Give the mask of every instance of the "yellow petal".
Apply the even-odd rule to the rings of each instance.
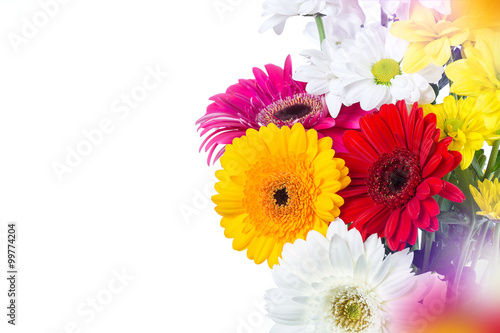
[[[428,43],[417,42],[409,45],[404,57],[403,64],[403,71],[407,73],[414,73],[419,71],[423,69],[428,66],[431,62],[431,58],[427,55],[425,51],[425,47]]]

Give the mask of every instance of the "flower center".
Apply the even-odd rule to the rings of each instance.
[[[370,167],[367,180],[368,193],[374,202],[387,205],[391,209],[397,208],[407,203],[414,195],[417,186],[421,183],[422,179],[420,167],[416,156],[406,148],[396,147],[393,152],[380,155],[378,160]]]
[[[351,304],[347,304],[344,309],[344,313],[347,318],[352,321],[356,321],[360,319],[362,314],[362,311],[360,305],[356,303],[349,303]],[[351,300],[350,300],[351,302],[353,301]]]
[[[302,231],[312,229],[313,217],[315,213],[313,200],[317,197],[318,191],[315,187],[313,181],[309,175],[300,171],[306,169],[304,161],[293,158],[286,158],[276,157],[274,161],[262,159],[245,172],[244,196],[242,203],[249,215],[247,222],[253,226],[259,235],[271,237],[281,242],[293,242]]]
[[[391,85],[390,81],[396,76],[402,74],[399,63],[392,59],[382,59],[376,63],[373,67],[371,71],[375,78],[375,83],[383,85]]]
[[[276,172],[267,177],[262,183],[259,196],[259,200],[263,209],[269,218],[283,220],[286,216],[293,215],[300,207],[299,195],[302,194],[302,188],[300,180],[292,174],[287,172]]]
[[[329,301],[330,315],[334,317],[329,319],[331,325],[335,327],[332,331],[338,331],[339,328],[346,332],[360,332],[370,327],[374,323],[377,310],[377,302],[372,296],[356,286],[339,286],[331,292],[331,297]]]
[[[464,123],[462,120],[458,119],[447,119],[444,124],[444,128],[447,134],[455,132],[460,129],[461,130],[464,124]]]
[[[287,204],[288,200],[288,193],[286,188],[282,188],[275,191],[273,196],[277,205],[279,206],[283,206]]]
[[[290,126],[297,122],[304,123],[307,119],[316,115],[319,113],[325,113],[321,97],[302,93],[276,101],[271,104],[264,109],[260,111],[256,118],[256,120],[260,126],[266,126],[271,123],[273,123],[279,127],[286,126]]]

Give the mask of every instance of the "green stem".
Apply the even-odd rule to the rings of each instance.
[[[488,220],[483,223],[483,224],[479,239],[475,242],[475,251],[471,266],[474,270],[476,266],[481,254],[485,239],[489,226],[490,222]]]
[[[490,178],[494,172],[493,167],[495,166],[499,150],[500,144],[500,140],[496,140],[493,144],[490,156],[484,176],[484,179],[488,179],[492,180]]]
[[[423,231],[423,242],[425,239],[425,243],[424,258],[422,268],[422,272],[425,272],[429,271],[430,261],[430,257],[432,246],[435,240],[435,232],[431,233],[429,232]]]
[[[498,269],[498,259],[500,248],[499,250],[500,240],[500,224],[496,222],[494,229],[493,247],[493,251],[492,264],[491,263],[492,269],[492,277],[494,280],[497,275]]]
[[[326,39],[324,38],[326,38],[324,26],[321,13],[315,16],[315,19],[319,34],[320,42],[322,48],[323,41]]]
[[[478,161],[476,157],[474,155],[471,165],[476,174],[479,179],[484,179],[484,175],[483,171],[482,171]]]
[[[452,283],[452,293],[448,296],[456,298],[454,300],[458,302],[460,282],[463,270],[469,256],[469,251],[471,243],[472,237],[474,233],[476,225],[476,215],[474,212],[474,200],[471,203],[471,222],[469,226],[469,231],[463,243],[460,253],[459,261],[458,262],[455,276]]]

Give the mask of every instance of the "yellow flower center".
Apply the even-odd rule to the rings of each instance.
[[[341,329],[346,332],[359,332],[367,329],[373,322],[376,309],[375,301],[372,297],[356,287],[352,286],[342,286],[334,290],[335,295],[330,300],[331,312],[334,326]]]
[[[464,124],[464,123],[462,120],[458,119],[449,119],[444,122],[444,128],[447,135],[452,136],[452,133],[456,133],[459,130],[461,130]]]
[[[401,71],[399,63],[392,59],[382,59],[376,63],[373,67],[371,71],[375,78],[375,83],[383,85],[390,85],[390,80],[396,76],[401,74]]]
[[[307,197],[307,192],[299,179],[291,173],[285,172],[276,172],[265,179],[262,184],[259,195],[259,200],[264,211],[269,218],[276,220],[285,222],[287,220],[294,217],[301,212],[302,208],[300,197],[305,198]]]
[[[362,314],[361,309],[359,305],[355,303],[351,303],[351,304],[346,305],[344,311],[345,315],[348,319],[352,321],[356,321],[360,319]]]
[[[259,234],[268,236],[286,242],[293,241],[304,228],[308,229],[312,228],[314,212],[313,207],[313,199],[318,195],[318,191],[307,173],[296,173],[287,166],[294,165],[299,165],[305,169],[301,161],[292,159],[288,160],[283,160],[277,163],[284,164],[281,168],[271,166],[264,161],[260,161],[249,170],[246,176],[253,181],[247,183],[244,190],[245,196],[243,200],[245,206],[250,215],[252,222]]]

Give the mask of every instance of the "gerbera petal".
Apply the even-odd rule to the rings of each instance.
[[[283,244],[297,242],[305,238],[312,229],[325,235],[328,224],[340,214],[340,208],[344,203],[344,199],[336,193],[349,184],[348,170],[343,160],[334,156],[335,152],[331,148],[332,140],[326,137],[318,140],[318,136],[312,128],[306,133],[304,126],[297,122],[291,129],[286,126],[279,128],[272,123],[258,130],[248,129],[245,136],[234,139],[232,144],[226,146],[224,155],[221,159],[222,169],[215,174],[219,180],[214,186],[218,193],[212,197],[216,212],[222,215],[221,226],[225,228],[225,236],[233,239],[233,249],[240,251],[247,249],[247,256],[258,264],[267,260],[269,267],[277,264]]]
[[[352,130],[348,130],[344,135],[344,143],[346,147],[349,151],[359,151],[361,152],[372,161],[378,160],[378,154],[366,140],[364,136],[360,132]]]
[[[446,181],[443,181],[443,185],[442,189],[439,193],[440,196],[444,197],[444,198],[454,202],[462,202],[465,200],[465,196],[459,188],[453,184],[450,183]]]

